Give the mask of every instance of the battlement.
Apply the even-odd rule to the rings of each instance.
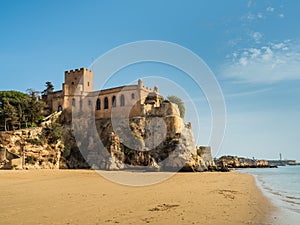
[[[80,72],[86,72],[84,71],[92,72],[92,71],[86,68],[79,68],[81,69],[77,69],[66,71],[65,70],[65,74],[72,74]]]
[[[88,92],[92,92],[93,90],[93,85],[94,81],[93,76],[93,72],[90,70],[86,68],[82,68],[78,69],[75,69],[67,71],[65,71],[65,81],[63,85],[64,95],[72,95],[77,91]]]
[[[144,86],[142,86],[142,88],[148,91],[153,91],[150,87]]]

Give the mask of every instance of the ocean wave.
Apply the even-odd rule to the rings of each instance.
[[[300,202],[298,202],[286,199],[283,199],[284,201],[291,204],[300,206]]]
[[[285,196],[286,198],[291,199],[300,200],[300,198],[299,197],[291,196]]]
[[[274,205],[281,209],[282,217],[283,219],[287,215],[292,218],[297,218],[291,220],[300,222],[300,167],[280,167],[276,170],[268,169],[259,169],[245,170],[242,172],[252,174],[255,178],[256,182],[258,186],[266,196],[270,198]],[[286,220],[282,220],[279,224],[285,224]],[[300,224],[300,223],[290,223],[293,224]]]
[[[266,186],[262,186],[265,190],[266,191],[280,199],[280,200],[290,204],[292,204],[296,206],[300,206],[300,198],[295,196],[290,195],[286,195],[287,192],[286,192],[275,190],[271,188]]]

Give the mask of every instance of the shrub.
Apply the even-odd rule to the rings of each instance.
[[[26,163],[34,165],[37,161],[37,159],[33,156],[27,156],[25,160],[25,164]]]
[[[55,122],[50,125],[51,126],[45,126],[47,127],[43,128],[42,135],[48,139],[48,143],[51,144],[55,144],[61,139],[63,135],[63,131],[62,126],[58,123]]]
[[[70,156],[71,152],[71,150],[69,146],[65,146],[64,151],[62,153],[62,157],[67,158]]]
[[[43,146],[43,142],[40,140],[36,138],[32,139],[28,138],[27,140],[26,138],[26,142],[27,142],[33,145],[38,145]]]

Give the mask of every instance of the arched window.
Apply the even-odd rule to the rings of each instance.
[[[74,98],[72,100],[72,106],[75,107],[76,106],[76,102]]]
[[[80,100],[80,110],[82,110],[83,104],[83,102],[81,98]]]
[[[58,112],[61,112],[62,110],[62,106],[60,104],[58,107]]]
[[[120,106],[125,106],[125,99],[124,95],[121,95],[120,98]]]
[[[116,97],[114,95],[112,98],[112,107],[116,107]]]
[[[135,99],[135,94],[133,92],[131,95],[131,99]]]
[[[109,107],[108,99],[106,96],[104,99],[104,109],[108,109]]]
[[[96,102],[96,110],[100,110],[101,108],[101,100],[98,98]]]

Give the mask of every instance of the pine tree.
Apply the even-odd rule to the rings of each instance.
[[[54,85],[49,81],[47,81],[45,85],[46,89],[41,92],[43,93],[41,94],[46,95],[53,92],[54,90]]]
[[[13,131],[15,129],[17,124],[18,124],[18,118],[16,110],[9,102],[7,99],[3,99],[2,104],[2,115],[4,122],[4,127],[5,131],[10,130],[10,127]]]
[[[38,94],[39,93],[29,88],[29,94],[24,93],[16,91],[0,91],[0,130],[9,130],[18,128],[19,129],[26,127],[26,129],[28,125],[37,125],[40,121],[42,117],[42,110],[45,106],[45,103],[39,99]]]
[[[27,108],[27,111],[28,119],[32,126],[36,125],[40,120],[42,116],[42,110],[45,105],[45,103],[39,100],[38,95],[39,92],[35,91],[32,89],[28,89],[29,96],[30,96]]]

